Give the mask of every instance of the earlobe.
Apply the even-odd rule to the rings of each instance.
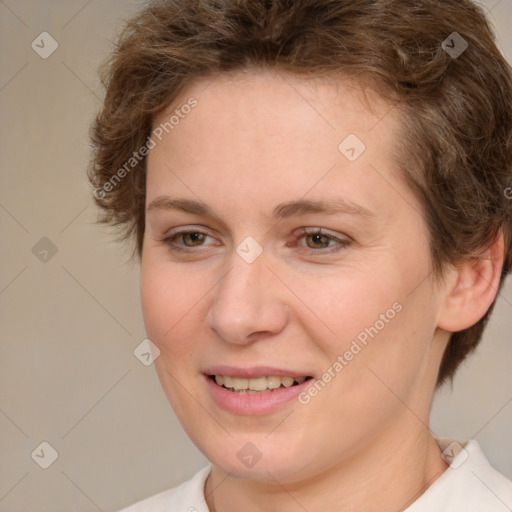
[[[468,328],[477,323],[485,314],[494,301],[498,291],[504,256],[504,245],[503,234],[500,232],[492,246],[479,258],[467,260],[452,270],[454,274],[452,279],[446,279],[446,295],[438,321],[438,327],[450,332],[457,332]]]

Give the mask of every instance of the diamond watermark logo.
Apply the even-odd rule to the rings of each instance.
[[[46,237],[42,237],[32,248],[32,252],[42,263],[46,263],[52,259],[58,251],[57,247],[51,240]]]
[[[263,249],[259,243],[252,237],[248,236],[237,246],[236,251],[239,256],[245,261],[250,264],[254,262],[262,253]]]
[[[44,441],[35,448],[31,454],[32,459],[43,469],[47,469],[56,461],[58,457],[58,453],[48,442]]]
[[[32,41],[31,46],[34,51],[43,59],[49,58],[57,49],[59,45],[57,41],[47,32],[42,32]]]
[[[338,149],[349,161],[353,162],[359,158],[364,152],[366,148],[365,144],[354,134],[350,134],[339,144]]]
[[[135,348],[133,352],[136,358],[145,366],[150,366],[160,355],[160,351],[158,347],[150,340],[146,338]]]
[[[452,469],[457,469],[468,459],[469,455],[467,451],[458,443],[454,440],[442,453],[442,458],[449,464]]]
[[[262,453],[252,442],[248,442],[237,452],[237,456],[239,459],[246,467],[251,468],[262,458]]]
[[[456,32],[453,32],[443,41],[442,46],[443,50],[450,55],[451,59],[456,59],[468,48],[468,44],[466,40]]]

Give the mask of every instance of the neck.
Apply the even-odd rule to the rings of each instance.
[[[281,511],[319,512],[327,509],[342,512],[357,510],[385,512],[394,512],[405,509],[417,499],[448,467],[435,440],[426,426],[413,417],[404,424],[403,431],[397,432],[396,427],[385,432],[362,451],[333,467],[326,468],[324,473],[299,482],[260,482],[231,478],[214,465],[205,487],[206,502],[211,512],[233,512],[242,510],[246,512]],[[416,431],[411,435],[413,426]]]

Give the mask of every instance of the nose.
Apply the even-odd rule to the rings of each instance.
[[[264,253],[251,263],[244,261],[238,254],[234,253],[230,261],[230,268],[215,288],[215,293],[206,316],[206,324],[225,341],[232,344],[244,345],[277,334],[283,330],[286,324],[288,316],[287,309],[284,299],[282,286],[267,266],[268,262]]]

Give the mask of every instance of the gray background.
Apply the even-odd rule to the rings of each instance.
[[[95,226],[95,213],[85,176],[88,157],[88,127],[102,95],[97,78],[97,65],[107,56],[113,35],[142,2],[115,0],[0,0],[1,67],[0,72],[0,113],[2,121],[0,144],[0,225],[2,230],[0,285],[1,340],[0,368],[0,512],[84,511],[112,510],[172,486],[188,478],[207,462],[183,433],[162,392],[153,368],[142,365],[132,352],[145,337],[140,311],[137,264],[128,263],[129,251],[114,243],[106,228]],[[495,467],[512,479],[510,452],[512,416],[512,351],[510,345],[512,326],[512,286],[510,279],[499,299],[495,313],[477,354],[458,371],[453,391],[448,386],[439,393],[434,406],[432,427],[435,434],[465,439],[476,437]],[[496,28],[500,46],[509,59],[512,55],[512,2],[508,0],[483,1]],[[44,60],[30,47],[33,40],[46,30],[60,45],[50,57]],[[45,440],[60,454],[48,469],[41,469],[30,455]],[[56,254],[40,252],[49,246],[47,241],[32,249],[45,236],[57,249]]]

